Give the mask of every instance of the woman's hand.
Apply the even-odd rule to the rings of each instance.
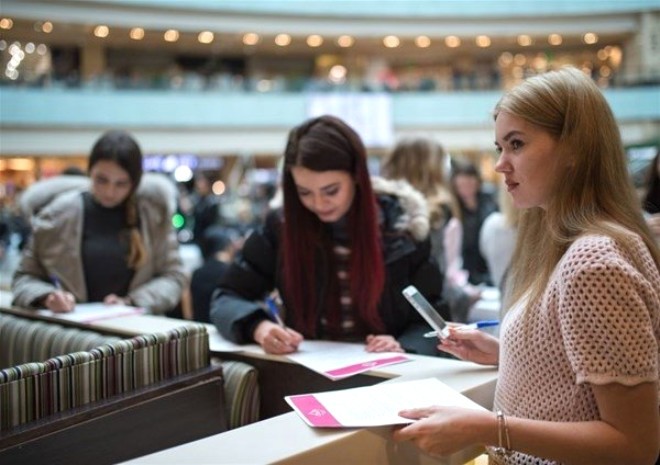
[[[368,335],[366,339],[366,352],[404,352],[400,344],[393,336],[387,335]]]
[[[131,300],[127,297],[120,297],[114,294],[109,294],[104,298],[103,303],[106,305],[124,305],[128,306],[132,305],[132,304]]]
[[[258,324],[253,334],[254,340],[263,348],[266,353],[280,355],[295,352],[304,338],[301,334],[290,328],[280,326],[269,320],[264,320]]]
[[[497,421],[493,413],[485,411],[455,407],[447,407],[431,406],[433,407],[406,410],[399,412],[400,416],[417,421],[400,429],[395,431],[393,436],[395,441],[403,441],[410,440],[420,449],[433,456],[445,456],[453,453],[475,444],[486,444],[489,431],[497,432]]]
[[[75,297],[69,292],[64,291],[60,290],[56,290],[48,294],[45,300],[44,299],[44,304],[47,308],[56,313],[64,313],[73,311],[75,304]]]
[[[437,347],[440,350],[451,354],[462,360],[466,360],[485,365],[497,365],[499,360],[499,340],[493,336],[477,329],[463,329],[459,326],[451,326],[449,329],[449,337],[441,340]]]

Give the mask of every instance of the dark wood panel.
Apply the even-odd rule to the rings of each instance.
[[[0,463],[83,465],[91,464],[98,465],[117,463],[222,432],[227,429],[222,372],[221,367],[210,367],[162,383],[33,422],[0,434]]]

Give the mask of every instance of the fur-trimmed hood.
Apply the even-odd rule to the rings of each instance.
[[[397,220],[395,224],[396,229],[407,230],[411,233],[415,240],[420,241],[428,237],[430,229],[430,220],[428,206],[423,194],[405,180],[391,180],[380,177],[371,177],[373,192],[377,195],[384,195],[395,196],[398,200],[403,213]]]
[[[20,208],[22,213],[26,218],[30,218],[38,213],[58,196],[67,192],[89,190],[90,180],[87,176],[71,175],[61,175],[35,182],[24,191],[20,199]],[[137,193],[139,199],[145,199],[157,208],[165,217],[171,217],[176,210],[177,198],[178,194],[174,183],[164,175],[157,173],[144,173],[138,188]]]
[[[428,237],[430,229],[430,217],[427,202],[422,193],[414,188],[411,184],[404,180],[391,180],[376,176],[371,177],[374,193],[378,196],[392,196],[397,198],[403,213],[395,222],[395,228],[399,230],[405,230],[409,231],[415,240],[420,241]],[[283,207],[283,196],[280,188],[269,203],[270,209],[277,209]]]

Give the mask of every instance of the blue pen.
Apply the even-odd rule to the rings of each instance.
[[[286,326],[285,325],[279,313],[279,309],[275,301],[272,297],[267,297],[265,300],[268,307],[268,309],[271,315],[275,320],[278,325],[284,328]]]
[[[53,284],[57,290],[62,290],[61,284],[59,280],[56,276],[52,275],[51,274],[50,278]]]
[[[475,329],[482,329],[482,328],[498,326],[501,322],[498,320],[482,320],[476,322],[455,327],[460,330]],[[437,337],[437,331],[432,331],[424,334],[424,338],[430,338]]]

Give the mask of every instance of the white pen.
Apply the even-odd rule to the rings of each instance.
[[[454,327],[460,330],[479,329],[483,328],[496,326],[500,324],[499,320],[482,320],[472,323],[458,326]],[[438,335],[437,331],[432,331],[424,334],[424,338],[430,338],[437,337]]]

